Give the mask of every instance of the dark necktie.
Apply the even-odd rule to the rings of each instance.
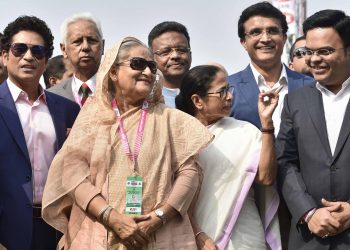
[[[89,96],[89,95],[91,91],[87,84],[85,83],[83,83],[80,88],[82,94],[81,105],[82,106],[83,106],[85,102]]]

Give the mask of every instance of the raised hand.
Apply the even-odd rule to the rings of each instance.
[[[284,86],[281,86],[274,91],[262,92],[259,94],[258,103],[258,110],[260,119],[263,126],[263,128],[265,123],[268,127],[268,124],[273,121],[272,120],[272,115],[278,104],[279,97],[279,93],[283,87]]]

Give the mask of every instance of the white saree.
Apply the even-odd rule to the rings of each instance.
[[[214,240],[219,249],[271,249],[276,250],[281,249],[281,244],[277,214],[279,199],[277,194],[272,187],[260,188],[256,191],[259,196],[258,200],[252,186],[258,167],[261,145],[261,132],[254,126],[249,123],[229,117],[224,117],[208,129],[215,135],[214,141],[199,154],[198,162],[203,171],[203,181],[194,213],[195,219],[203,231]],[[259,211],[256,204],[259,203]]]

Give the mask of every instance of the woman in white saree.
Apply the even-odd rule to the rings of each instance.
[[[219,67],[211,65],[203,65],[192,68],[184,78],[180,92],[176,99],[177,108],[196,117],[215,135],[214,141],[204,150],[199,155],[198,162],[203,172],[203,179],[197,202],[194,205],[192,223],[197,243],[198,249],[277,249],[281,249],[278,220],[276,213],[279,200],[277,194],[271,186],[275,182],[276,170],[276,165],[274,145],[274,130],[272,116],[278,102],[278,89],[274,92],[261,93],[258,102],[259,115],[262,123],[261,132],[250,123],[229,117],[231,109],[233,94],[233,90],[228,84],[226,71]],[[252,188],[253,182],[259,184],[259,188]]]

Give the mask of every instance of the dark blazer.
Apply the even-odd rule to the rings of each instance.
[[[48,89],[46,90],[48,91],[56,94],[66,98],[74,102],[75,102],[75,99],[72,90],[72,85],[73,77],[70,78],[60,83],[55,85]]]
[[[244,70],[229,76],[228,81],[230,85],[234,87],[233,105],[231,111],[231,116],[237,119],[247,121],[255,125],[256,127],[261,128],[261,124],[260,119],[258,113],[258,107],[257,105],[258,101],[259,89],[251,68],[249,64]],[[290,70],[284,65],[283,65],[286,69],[288,80],[288,92],[292,92],[299,88],[312,83],[316,81],[313,78]]]
[[[333,201],[350,201],[350,141],[349,137],[350,131],[350,107],[348,103],[334,154],[332,156],[329,144],[324,113],[322,97],[320,92],[316,88],[314,84],[303,88],[285,97],[280,130],[276,141],[278,168],[278,186],[292,215],[292,224],[289,239],[289,249],[313,249],[321,250],[336,249],[341,250],[350,249],[350,230],[345,231],[339,235],[322,239],[310,233],[306,224],[299,224],[298,221],[306,212],[315,207],[321,207],[321,198]]]
[[[9,249],[30,249],[33,226],[33,212],[32,208],[33,198],[32,169],[24,135],[18,114],[13,99],[9,90],[7,82],[0,85],[0,243]],[[45,92],[48,107],[51,114],[54,125],[57,138],[56,141],[56,152],[60,149],[63,144],[66,137],[67,128],[71,128],[80,109],[78,105],[64,98],[49,92]]]

